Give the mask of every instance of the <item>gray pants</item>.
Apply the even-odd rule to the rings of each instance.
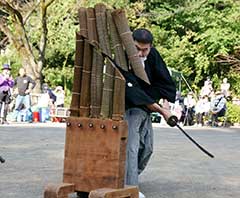
[[[125,114],[125,118],[128,123],[128,135],[127,150],[126,167],[126,171],[125,184],[130,185],[138,185],[138,175],[143,171],[147,164],[153,151],[153,132],[151,119],[150,114],[139,108],[132,108],[127,110]]]

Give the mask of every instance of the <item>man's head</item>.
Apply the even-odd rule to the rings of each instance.
[[[19,70],[19,74],[22,78],[26,73],[26,72],[24,68],[20,68]]]
[[[6,74],[10,74],[11,69],[9,64],[5,63],[6,64],[3,64],[2,70],[3,72],[1,73]]]
[[[137,29],[134,31],[133,32],[133,38],[135,42],[136,48],[137,48],[139,57],[143,58],[147,57],[150,52],[151,46],[152,48],[153,37],[150,31],[146,29],[142,28],[141,29]]]

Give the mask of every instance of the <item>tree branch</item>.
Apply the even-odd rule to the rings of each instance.
[[[50,6],[55,0],[49,0],[45,5],[46,8]]]
[[[20,12],[9,4],[9,3],[4,0],[1,0],[0,2],[0,6],[2,6],[4,8],[9,12],[14,15],[17,16],[18,19],[21,24],[23,24],[23,18]]]
[[[23,24],[25,25],[26,22],[34,11],[36,10],[40,3],[40,1],[34,6],[33,7],[27,14],[23,19]]]

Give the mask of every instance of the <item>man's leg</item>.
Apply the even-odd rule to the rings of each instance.
[[[17,95],[15,103],[14,113],[13,116],[13,120],[16,121],[17,119],[18,114],[20,110],[20,105],[22,104],[23,96]]]
[[[28,110],[29,110],[30,106],[30,96],[28,95],[24,96],[23,97],[22,103],[23,103],[25,108]]]
[[[138,185],[138,154],[140,142],[140,129],[145,116],[144,113],[146,114],[147,113],[142,110],[137,108],[133,108],[126,111],[125,116],[126,121],[127,119],[128,125],[128,137],[127,148],[126,167],[126,174],[125,183],[128,185]]]
[[[140,135],[140,147],[138,155],[138,174],[140,174],[145,168],[148,162],[149,161],[153,151],[153,132],[151,119],[149,114],[147,116],[142,127]]]

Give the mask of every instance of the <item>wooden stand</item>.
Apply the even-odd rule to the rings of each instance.
[[[67,198],[69,193],[78,192],[88,192],[90,198],[111,198],[115,197],[128,198],[138,198],[138,191],[137,187],[128,187],[124,188],[125,160],[126,153],[127,133],[127,125],[126,121],[115,121],[108,119],[105,120],[80,117],[68,117],[67,122],[64,163],[63,184],[55,186],[51,185],[47,186],[44,194],[44,198]]]

